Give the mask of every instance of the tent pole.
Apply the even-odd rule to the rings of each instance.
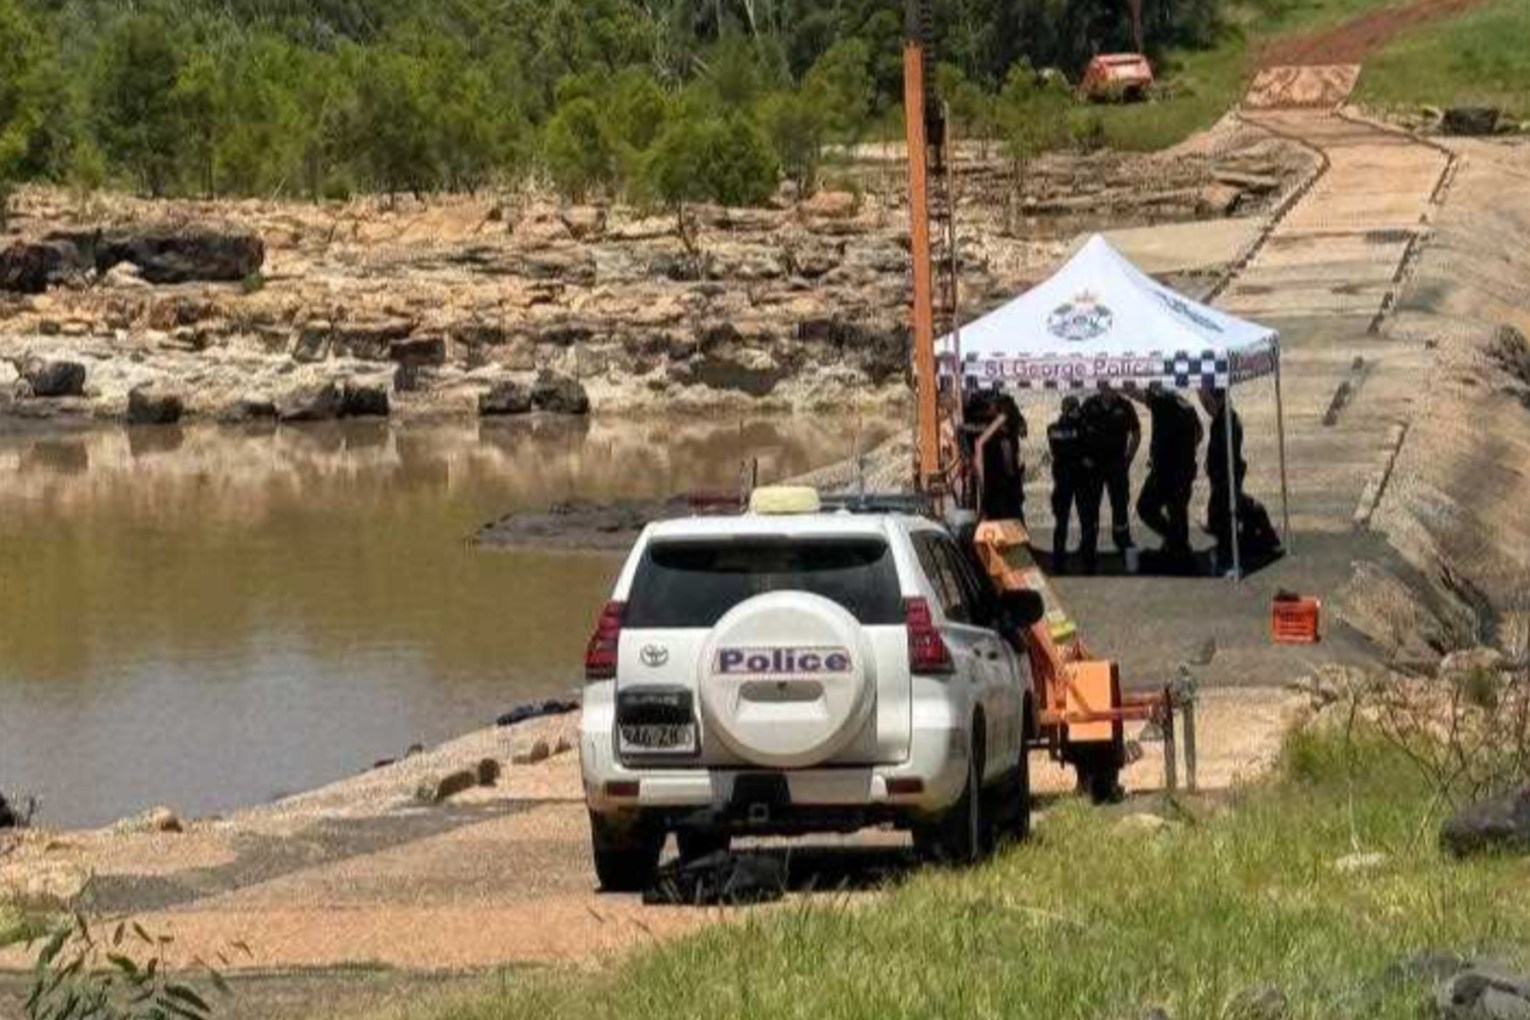
[[[1283,358],[1278,338],[1277,338],[1274,380],[1277,409],[1277,422],[1281,489],[1283,524],[1282,542],[1288,553],[1295,553],[1294,540],[1291,528],[1288,487],[1285,423],[1284,415],[1281,366]]]
[[[1241,582],[1242,576],[1240,541],[1237,512],[1238,508],[1238,487],[1236,473],[1231,379],[1229,385],[1223,392],[1223,409],[1227,466],[1229,515],[1228,525],[1233,556],[1233,574],[1235,580]]]

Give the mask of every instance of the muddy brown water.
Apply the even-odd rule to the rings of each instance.
[[[480,727],[518,701],[577,687],[587,630],[619,565],[619,557],[549,551],[481,551],[467,541],[478,525],[503,513],[568,498],[652,497],[737,484],[740,463],[758,458],[762,479],[786,477],[841,458],[888,435],[896,423],[797,418],[746,422],[620,423],[533,427],[356,425],[250,432],[219,429],[113,430],[61,435],[0,435],[0,791],[38,796],[43,823],[70,826],[98,825],[159,803],[198,816],[268,800],[356,772],[376,761]]]

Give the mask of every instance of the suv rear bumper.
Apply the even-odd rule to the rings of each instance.
[[[663,767],[632,767],[614,758],[612,733],[608,727],[581,731],[581,765],[586,803],[596,814],[617,815],[653,812],[674,817],[730,823],[739,828],[768,828],[774,831],[809,831],[851,828],[856,817],[865,823],[934,814],[945,809],[959,799],[967,777],[967,731],[963,728],[914,726],[909,755],[906,761],[890,765],[822,767],[779,771],[753,768]],[[784,794],[754,811],[754,820],[766,824],[750,825],[753,792],[778,776]]]

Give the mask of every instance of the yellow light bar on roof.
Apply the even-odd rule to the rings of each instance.
[[[755,489],[750,496],[749,511],[759,515],[787,515],[816,513],[821,510],[821,501],[816,489],[805,486],[768,486]]]

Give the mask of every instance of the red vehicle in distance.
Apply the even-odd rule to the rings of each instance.
[[[1153,70],[1147,58],[1139,53],[1098,54],[1088,64],[1080,82],[1080,90],[1084,97],[1094,102],[1133,102],[1145,99],[1154,83]]]

